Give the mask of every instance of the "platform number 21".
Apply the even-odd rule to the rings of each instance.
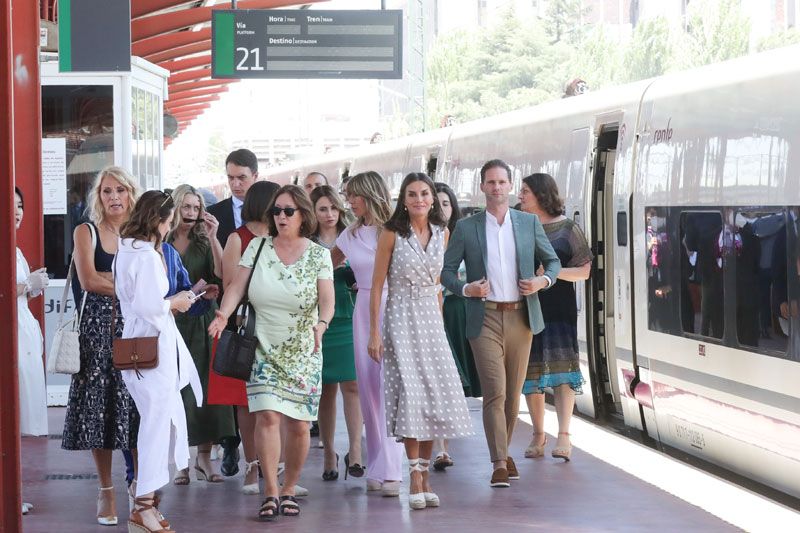
[[[265,69],[260,62],[260,49],[257,47],[249,50],[244,47],[237,47],[236,50],[237,54],[242,51],[243,55],[236,67],[236,70],[245,71],[247,70],[260,71]],[[252,54],[252,65],[247,64],[251,56]]]

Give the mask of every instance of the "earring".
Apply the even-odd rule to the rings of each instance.
[[[407,211],[407,207],[405,204],[403,207],[403,210],[407,212],[408,210]]]

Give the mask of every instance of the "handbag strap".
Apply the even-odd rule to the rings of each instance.
[[[241,311],[238,314],[242,317],[245,334],[250,337],[254,336],[255,326],[255,320],[250,320],[250,314],[249,309],[252,307],[249,303],[249,286],[259,258],[267,238],[262,238],[262,241],[257,251],[248,279],[243,298],[242,298],[237,309]],[[241,325],[239,329],[241,330]]]
[[[69,291],[76,270],[74,252],[73,252],[61,300],[61,314],[59,315],[58,330],[62,327],[65,315],[66,315],[66,304]],[[82,316],[88,291],[82,289],[83,294],[80,309],[76,309],[79,321]],[[94,227],[90,224],[86,224],[89,230],[91,236],[93,252],[96,247],[97,238]]]

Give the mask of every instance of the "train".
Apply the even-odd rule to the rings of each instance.
[[[406,173],[423,171],[452,187],[464,208],[481,208],[479,168],[488,159],[501,158],[511,165],[516,193],[524,176],[545,171],[555,178],[565,202],[565,214],[580,224],[595,254],[591,278],[576,285],[581,370],[588,385],[577,399],[577,410],[589,417],[614,417],[661,443],[738,474],[794,498],[800,497],[800,196],[800,108],[796,92],[800,86],[800,46],[792,46],[726,62],[597,91],[487,118],[262,170],[261,177],[281,183],[296,182],[312,171],[323,172],[334,185],[346,176],[373,169],[383,175],[395,196]]]

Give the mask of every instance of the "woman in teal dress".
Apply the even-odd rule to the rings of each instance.
[[[202,407],[198,407],[191,388],[187,387],[181,391],[186,414],[189,444],[198,448],[194,469],[197,481],[220,482],[224,479],[214,468],[210,458],[210,453],[213,443],[235,431],[233,411],[225,406],[208,405],[207,398],[212,343],[205,331],[214,317],[217,306],[213,300],[207,300],[211,303],[204,312],[198,315],[191,312],[175,316],[176,324],[192,356],[199,374],[204,396]],[[219,277],[221,266],[222,249],[216,237],[218,223],[214,217],[205,210],[203,197],[191,185],[180,185],[171,193],[176,206],[172,232],[167,236],[167,242],[177,250],[198,295],[201,291],[218,291]],[[190,479],[188,470],[177,470],[173,482],[177,485],[187,485]]]
[[[463,386],[465,397],[481,397],[480,383],[472,351],[466,336],[466,312],[465,299],[460,295],[453,294],[445,289],[443,301],[443,318],[445,330]],[[452,235],[457,221],[462,217],[456,196],[452,190],[446,183],[436,182],[435,187],[443,214],[448,221],[448,229]],[[447,439],[440,439],[435,442],[435,446],[439,451],[434,459],[433,468],[437,471],[443,471],[448,467],[453,466],[454,462],[449,453]],[[466,277],[463,262],[459,271],[459,277]]]
[[[348,264],[344,263],[334,269],[335,310],[333,319],[323,338],[322,394],[320,399],[319,416],[320,437],[324,450],[323,480],[330,481],[338,479],[338,455],[335,450],[334,439],[336,420],[337,389],[341,388],[344,407],[344,413],[349,439],[349,449],[344,458],[346,473],[358,477],[364,476],[364,469],[361,465],[361,439],[363,422],[360,409],[353,346],[353,313],[356,294],[351,288],[356,279]],[[348,215],[335,189],[327,185],[316,187],[310,194],[318,224],[313,240],[328,249],[333,249],[338,235],[349,225]]]
[[[334,316],[333,270],[329,251],[309,239],[317,226],[312,204],[303,189],[295,185],[286,185],[277,191],[267,214],[269,237],[252,239],[243,255],[233,281],[227,288],[222,304],[208,330],[210,335],[217,336],[225,329],[228,318],[238,305],[246,290],[255,311],[257,346],[251,379],[247,386],[248,406],[256,415],[256,445],[265,482],[266,497],[259,510],[258,518],[271,521],[279,514],[296,517],[301,512],[295,497],[295,488],[309,449],[309,421],[316,420],[322,384],[322,337]],[[285,429],[285,477],[279,493],[277,474],[281,445],[281,423]]]

